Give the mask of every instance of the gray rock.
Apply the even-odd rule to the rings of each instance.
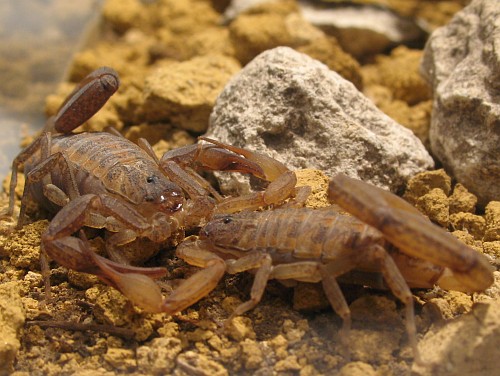
[[[434,89],[434,100],[430,131],[430,140],[432,151],[450,173],[478,197],[480,205],[485,205],[489,200],[500,200],[500,2],[489,0],[476,0],[454,16],[449,24],[435,31],[431,36],[426,46],[422,66],[422,73]]]
[[[372,5],[364,5],[343,3],[337,4],[333,3],[328,5],[315,3],[305,0],[299,2],[302,14],[305,19],[328,34],[336,37],[343,49],[354,56],[359,57],[382,52],[393,46],[421,39],[426,34],[413,20],[401,16],[388,8]]]
[[[433,161],[417,137],[383,113],[350,83],[318,61],[287,47],[279,47],[260,54],[229,82],[219,96],[210,117],[210,125],[207,135],[220,141],[270,155],[293,169],[314,168],[322,170],[329,176],[341,172],[394,191],[402,187],[411,176],[433,166]],[[221,187],[227,191],[247,192],[236,183],[224,180]]]

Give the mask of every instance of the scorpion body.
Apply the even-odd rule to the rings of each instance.
[[[182,206],[182,191],[162,174],[158,165],[152,157],[137,145],[121,137],[105,132],[94,132],[90,133],[68,134],[51,137],[50,144],[50,155],[55,155],[60,168],[54,169],[50,172],[50,182],[62,191],[73,195],[72,199],[79,195],[92,194],[109,194],[121,199],[135,206],[141,214],[146,215],[153,210],[174,213]],[[55,213],[60,208],[44,194],[43,185],[47,183],[43,179],[30,185],[30,192],[39,204]],[[27,176],[41,164],[47,158],[39,152],[26,161],[24,170]],[[71,187],[71,182],[75,182],[75,187]]]
[[[342,250],[362,249],[377,244],[383,247],[386,242],[380,232],[350,216],[344,215],[332,210],[314,210],[306,208],[289,208],[258,212],[242,212],[236,216],[218,215],[201,230],[200,239],[208,238],[214,246],[219,246],[219,252],[227,252],[240,257],[242,253],[251,250],[262,250],[267,252],[273,260],[273,265],[283,263],[311,260],[325,262],[335,259]]]

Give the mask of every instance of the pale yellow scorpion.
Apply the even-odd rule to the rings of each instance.
[[[46,253],[60,264],[72,269],[96,275],[147,311],[173,314],[183,310],[209,294],[226,273],[255,272],[249,300],[236,308],[231,317],[242,314],[252,308],[260,301],[269,279],[321,282],[330,304],[343,320],[345,333],[350,329],[350,310],[336,280],[354,270],[382,275],[385,285],[406,306],[406,325],[410,342],[418,358],[414,311],[410,287],[428,288],[437,285],[443,288],[467,292],[483,291],[493,283],[492,268],[486,258],[431,222],[404,200],[386,191],[343,175],[337,175],[330,181],[329,198],[336,204],[326,209],[314,210],[301,207],[308,189],[296,189],[296,176],[280,163],[269,157],[206,139],[209,143],[177,149],[166,153],[159,162],[148,143],[142,139],[139,147],[119,135],[101,132],[75,134],[70,132],[93,115],[119,87],[118,75],[110,68],[101,68],[88,76],[68,98],[47,130],[14,160],[9,213],[13,214],[17,167],[23,163],[27,181],[21,207],[19,226],[24,224],[24,202],[30,194],[40,203],[58,211],[42,238],[42,247]],[[120,255],[120,246],[141,237],[160,243],[183,234],[183,228],[204,224],[197,236],[188,238],[177,246],[176,255],[189,264],[203,268],[186,280],[165,299],[154,279],[166,274],[163,268],[132,267]],[[249,173],[271,182],[266,191],[236,198],[222,199],[192,167]],[[104,228],[113,234],[105,240],[110,259],[95,254],[81,231],[83,227]],[[269,205],[277,206],[274,210],[253,211]],[[342,214],[337,205],[353,215]],[[280,208],[280,204],[291,197],[290,201]]]

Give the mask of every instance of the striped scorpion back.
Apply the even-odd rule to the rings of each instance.
[[[102,132],[61,135],[52,138],[50,154],[62,153],[69,164],[70,169],[72,170],[79,193],[83,195],[89,193],[97,194],[102,193],[116,194],[134,204],[141,203],[148,194],[146,181],[147,177],[158,177],[162,174],[154,160],[142,149],[125,138]],[[60,166],[50,172],[51,182],[64,191],[67,184],[68,176],[62,173],[64,166]],[[50,210],[52,205],[44,196],[42,186],[45,182],[37,182],[31,188],[36,199]],[[25,174],[43,161],[40,152],[36,152],[25,164]]]
[[[281,209],[258,212],[246,212],[230,215],[218,215],[202,229],[201,237],[208,238],[220,250],[225,248],[242,251],[248,251],[258,249],[268,250],[278,258],[284,259],[278,255],[286,253],[297,259],[319,259],[330,260],[341,249],[346,249],[354,250],[370,244],[383,242],[382,235],[376,230],[353,217],[340,213],[331,207],[326,209],[318,210],[303,208],[295,208]]]

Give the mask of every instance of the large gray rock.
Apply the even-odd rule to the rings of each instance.
[[[431,36],[426,46],[422,66],[422,73],[434,89],[434,101],[430,131],[430,140],[432,151],[454,177],[471,191],[478,196],[479,203],[483,205],[489,201],[500,199],[500,2],[493,0],[477,0],[456,14],[449,24],[435,31]]]
[[[395,191],[402,187],[411,176],[433,166],[433,161],[417,137],[383,113],[350,83],[318,61],[287,47],[279,47],[260,54],[229,82],[219,96],[210,118],[210,125],[207,135],[224,142],[270,155],[292,168],[317,168],[331,176],[339,172],[370,182],[378,186]],[[221,187],[230,191],[239,185],[224,181]]]

